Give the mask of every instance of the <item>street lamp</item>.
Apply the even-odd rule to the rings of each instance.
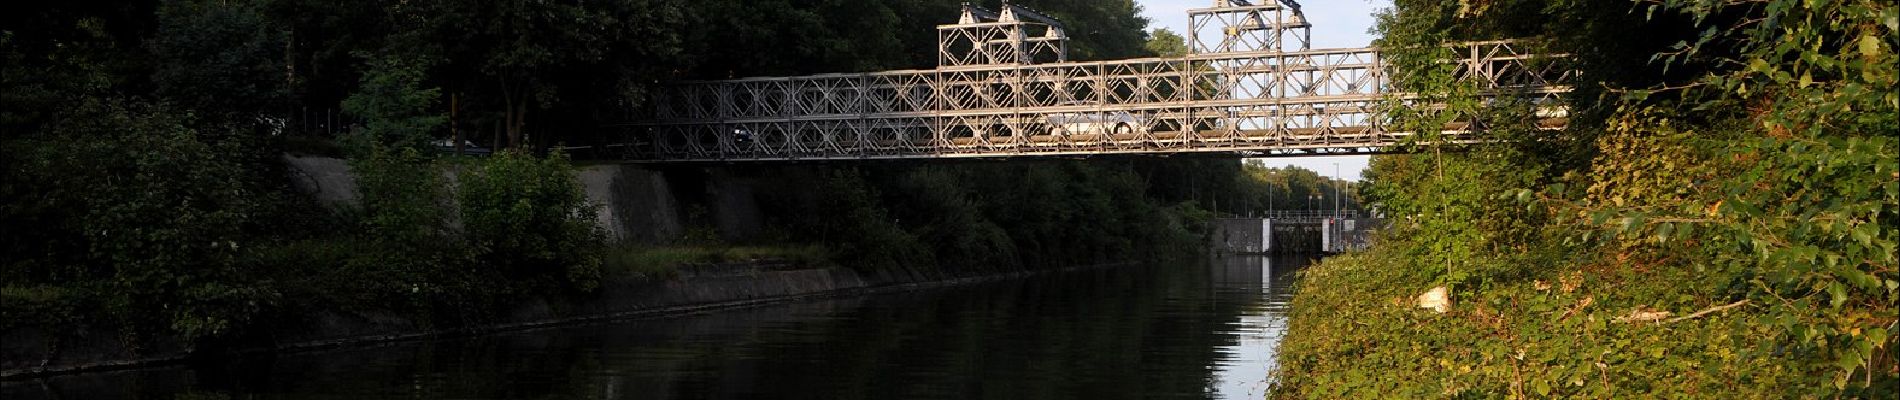
[[[1335,167],[1334,185],[1335,191],[1335,203],[1334,216],[1339,217],[1341,210],[1341,205],[1343,194],[1340,186],[1340,168],[1339,163],[1332,163]]]

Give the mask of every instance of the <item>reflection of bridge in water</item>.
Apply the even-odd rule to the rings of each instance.
[[[1181,57],[1084,62],[1067,61],[1067,33],[1058,21],[1026,8],[1005,3],[999,12],[966,5],[957,23],[939,26],[938,69],[687,82],[662,87],[638,121],[627,124],[622,149],[635,161],[685,161],[924,158],[1211,152],[1263,156],[1364,153],[1395,145],[1412,134],[1388,126],[1388,107],[1436,108],[1390,90],[1391,74],[1375,48],[1310,50],[1310,25],[1295,3],[1284,0],[1215,0],[1214,7],[1189,10],[1191,53]],[[1491,97],[1518,99],[1541,105],[1537,123],[1549,129],[1564,125],[1564,114],[1555,97],[1568,91],[1569,71],[1543,61],[1560,57],[1528,54],[1514,41],[1458,43],[1457,78],[1474,82]],[[1469,118],[1442,127],[1451,141],[1472,141]]]

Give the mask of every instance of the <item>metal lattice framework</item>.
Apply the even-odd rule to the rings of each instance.
[[[1083,62],[1066,62],[1066,37],[1059,22],[1031,10],[1005,3],[1000,13],[966,5],[957,24],[939,26],[938,69],[688,82],[663,87],[639,121],[627,125],[627,157],[639,161],[711,161],[923,158],[1206,152],[1242,153],[1254,156],[1364,153],[1399,144],[1412,133],[1388,128],[1387,108],[1409,96],[1390,92],[1390,72],[1375,48],[1310,50],[1310,25],[1292,1],[1215,0],[1215,7],[1190,10],[1192,53],[1182,57]],[[1558,96],[1569,91],[1570,72],[1508,41],[1461,43],[1458,75],[1494,95],[1542,104],[1543,127],[1560,127],[1564,118]],[[1452,141],[1470,140],[1473,124],[1459,121],[1442,129]],[[1403,101],[1397,107],[1435,108],[1423,101]]]
[[[999,13],[964,3],[957,24],[939,25],[938,55],[939,65],[949,67],[979,65],[1024,64],[1067,61],[1067,37],[1061,23],[1037,11],[1005,3]]]

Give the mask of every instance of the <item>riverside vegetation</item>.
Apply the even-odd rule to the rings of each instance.
[[[1894,359],[1897,289],[1896,242],[1900,240],[1899,96],[1894,93],[1897,10],[1892,2],[1791,0],[1520,1],[1400,0],[1380,17],[1381,44],[1399,67],[1398,85],[1449,100],[1451,109],[1403,115],[1401,122],[1433,127],[1457,117],[1493,121],[1492,135],[1513,142],[1460,148],[1440,145],[1409,155],[1375,157],[1363,195],[1394,220],[1370,251],[1329,259],[1303,275],[1275,377],[1274,398],[1479,398],[1570,397],[1609,398],[1892,398],[1900,393],[1900,372]],[[1540,133],[1523,124],[1528,106],[1480,101],[1472,88],[1452,81],[1444,42],[1528,37],[1546,53],[1566,53],[1580,73],[1567,130]],[[1452,306],[1444,315],[1415,307],[1413,297],[1440,285],[1450,287]]]
[[[450,328],[494,322],[509,306],[531,298],[586,296],[616,273],[668,280],[677,264],[775,258],[806,265],[934,276],[956,276],[1180,255],[1200,246],[1203,223],[1214,216],[1341,196],[1341,184],[1309,171],[1245,165],[1233,160],[1153,159],[758,168],[767,235],[751,242],[724,243],[700,224],[679,243],[610,245],[597,228],[569,155],[540,148],[597,141],[596,128],[642,100],[647,86],[668,79],[849,71],[929,66],[937,19],[953,17],[960,1],[723,1],[625,0],[590,2],[482,1],[335,2],[310,0],[148,1],[122,2],[28,2],[0,15],[0,197],[0,332],[32,327],[65,338],[109,335],[136,348],[175,340],[200,346],[256,342],[274,327],[320,313],[384,312],[412,319],[424,326]],[[1182,51],[1178,34],[1147,31],[1132,1],[1021,1],[1048,11],[1089,35],[1073,45],[1078,58],[1113,58]],[[359,202],[325,207],[291,189],[283,153],[314,153],[347,158],[357,177]],[[429,143],[447,136],[503,149],[489,158],[439,157]],[[338,109],[348,129],[336,129],[306,110]]]

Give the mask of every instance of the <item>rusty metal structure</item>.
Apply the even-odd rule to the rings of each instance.
[[[1077,62],[1066,58],[1068,34],[1060,22],[1042,13],[1006,2],[996,11],[965,3],[956,23],[938,26],[937,69],[683,82],[665,86],[632,123],[624,125],[622,149],[631,162],[657,162],[888,159],[1178,153],[1232,153],[1251,157],[1367,153],[1398,144],[1412,133],[1389,128],[1386,108],[1406,95],[1390,92],[1390,72],[1375,48],[1310,49],[1310,24],[1292,0],[1214,0],[1212,7],[1190,10],[1189,54],[1179,57]],[[1482,89],[1546,103],[1544,124],[1557,128],[1564,120],[1558,96],[1567,92],[1571,72],[1540,61],[1512,41],[1460,43],[1459,78],[1477,82]],[[1468,121],[1443,127],[1452,140],[1465,140],[1473,128]],[[1434,105],[1400,101],[1400,107],[1430,107]]]

